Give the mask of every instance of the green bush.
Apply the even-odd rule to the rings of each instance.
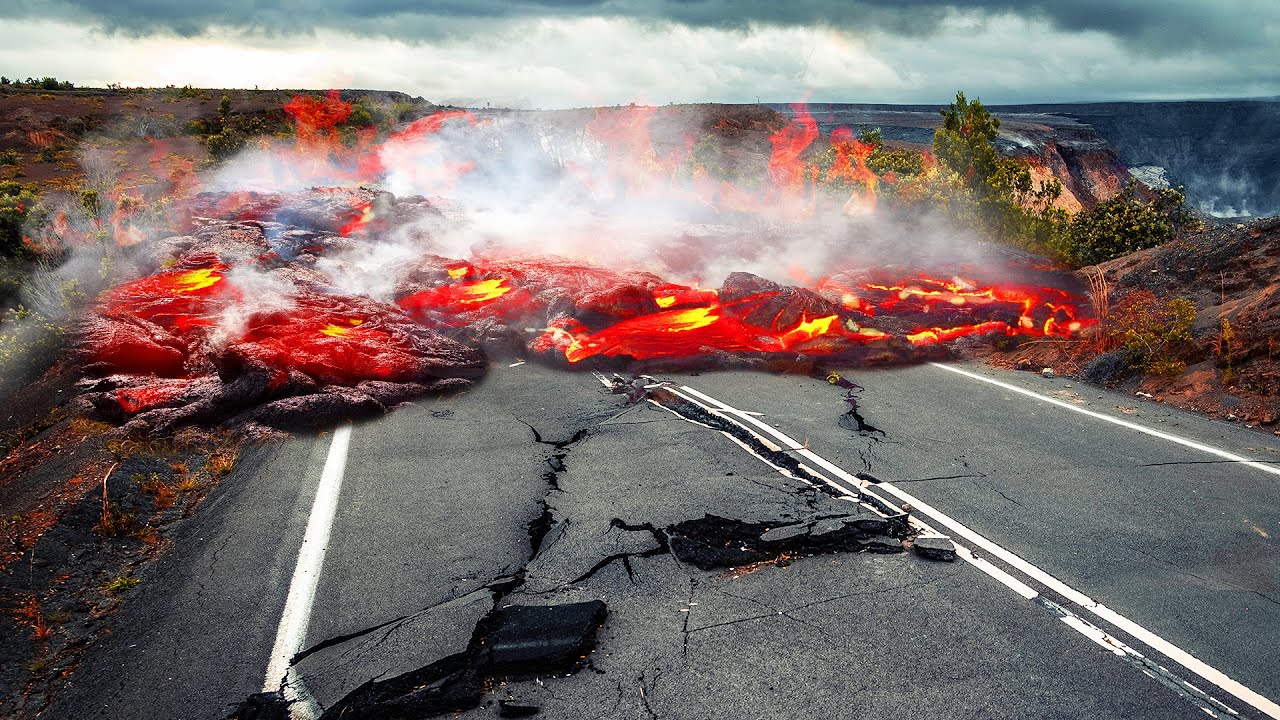
[[[377,124],[377,122],[369,108],[360,102],[352,106],[352,111],[346,122],[348,126],[363,128],[373,126]]]
[[[995,240],[1040,252],[1051,252],[1058,243],[1067,214],[1053,206],[1064,190],[1058,180],[1036,183],[1025,163],[999,156],[994,144],[1001,121],[989,113],[979,100],[968,101],[963,92],[958,92],[954,103],[941,110],[943,125],[935,131],[933,147],[939,163],[960,178],[974,204],[973,211],[977,229]]]
[[[223,131],[208,136],[205,141],[206,146],[212,159],[217,162],[223,162],[233,157],[241,151],[247,144],[247,138],[239,132],[224,129]]]
[[[905,148],[893,149],[879,145],[870,155],[867,160],[868,168],[879,175],[894,173],[900,175],[919,175],[923,170],[923,158],[922,153]]]
[[[1197,316],[1197,308],[1191,300],[1176,298],[1163,303],[1148,291],[1137,291],[1127,296],[1116,308],[1116,325],[1113,331],[1121,342],[1121,346],[1133,365],[1153,375],[1178,375],[1187,367],[1184,358],[1190,347],[1192,339],[1191,330]]]
[[[0,166],[15,166],[19,164],[21,159],[21,155],[18,151],[11,149],[0,151]]]
[[[164,87],[164,91],[166,95],[176,98],[199,98],[202,94],[201,90],[195,88],[190,84],[180,87],[171,84]]]
[[[1081,212],[1070,222],[1059,252],[1071,265],[1082,266],[1096,264],[1140,250],[1157,246],[1171,240],[1178,231],[1195,223],[1194,218],[1184,205],[1185,198],[1177,189],[1158,190],[1150,200],[1140,198],[1136,181],[1131,181],[1121,192],[1091,209]]]
[[[15,256],[27,252],[23,239],[23,226],[30,214],[38,204],[39,198],[34,189],[14,181],[0,181],[0,255]]]

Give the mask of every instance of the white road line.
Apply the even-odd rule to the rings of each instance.
[[[882,490],[912,505],[914,511],[925,515],[1034,580],[1158,651],[1183,667],[1275,720],[1280,720],[1280,706],[1143,627],[1101,604],[976,532],[925,502],[888,482],[873,484],[862,481],[807,449],[798,452],[861,490]],[[1038,602],[1044,600],[1036,590],[957,544],[957,554],[1026,599]],[[1063,620],[1069,626],[1112,651],[1129,659],[1146,659],[1118,640],[1111,644],[1104,642],[1109,636],[1065,609],[1057,606],[1075,620]],[[1188,688],[1203,697],[1195,703],[1201,707],[1206,699],[1214,707],[1232,714],[1236,712],[1171,673],[1159,682],[1179,688]],[[731,422],[730,413],[753,422],[754,417],[737,413],[730,405],[683,385],[681,389],[706,401]],[[1013,386],[1006,386],[1011,390],[1022,393],[1162,437],[1166,435],[1053,400]],[[794,439],[769,425],[754,421],[781,442],[799,446]],[[761,438],[758,433],[739,422],[741,427]],[[1164,669],[1151,662],[1150,669]]]
[[[986,383],[1044,402],[1051,404],[1116,425],[1171,442],[1271,474],[1280,476],[1280,467],[1261,462],[1172,434],[1160,431],[1126,420],[1083,408],[1077,405],[969,371],[941,363],[931,362],[932,366]]]
[[[314,717],[316,710],[297,680],[291,664],[293,656],[302,649],[337,507],[337,503],[344,474],[352,427],[346,423],[335,430],[313,504],[295,567],[265,676],[264,693],[284,689],[288,700],[305,702],[291,704],[291,713],[294,718]]]

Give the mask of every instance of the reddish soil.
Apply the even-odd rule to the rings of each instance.
[[[1011,348],[970,348],[971,354],[987,356],[992,363],[1037,371],[1049,366],[1060,374],[1074,375],[1111,386],[1148,394],[1158,401],[1280,434],[1280,218],[1268,218],[1245,224],[1208,227],[1159,247],[1142,251],[1081,271],[1082,283],[1091,275],[1105,279],[1108,309],[1098,327],[1078,340],[1036,340]],[[1178,297],[1193,302],[1196,310],[1190,341],[1170,344],[1169,358],[1186,365],[1178,374],[1157,374],[1126,367],[1123,330],[1132,313],[1167,310],[1170,302]]]

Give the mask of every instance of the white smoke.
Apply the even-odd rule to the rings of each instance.
[[[746,271],[786,284],[805,284],[842,269],[888,264],[982,262],[991,256],[972,236],[960,236],[943,221],[917,217],[908,226],[883,214],[852,218],[841,215],[838,201],[808,217],[762,200],[749,213],[716,207],[690,190],[689,163],[666,163],[662,152],[620,152],[585,129],[596,111],[496,114],[475,125],[460,119],[445,124],[440,133],[389,143],[380,148],[380,161],[387,171],[382,187],[401,197],[420,195],[435,198],[447,221],[434,220],[371,243],[366,255],[356,250],[326,259],[320,266],[336,285],[384,299],[395,284],[395,274],[424,252],[462,259],[556,255],[622,270],[647,270],[675,282],[715,287],[731,272]],[[762,135],[750,153],[728,148],[729,165],[720,171],[731,177],[764,179],[769,148]],[[663,123],[662,133],[696,142],[707,136],[705,120],[686,112],[682,125],[673,125],[659,108],[652,124]],[[681,157],[679,146],[668,157]]]

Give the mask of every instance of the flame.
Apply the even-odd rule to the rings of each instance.
[[[827,180],[841,180],[862,188],[855,188],[842,208],[843,215],[862,215],[874,213],[877,201],[877,187],[880,179],[867,165],[867,161],[874,150],[874,146],[857,139],[849,128],[841,127],[832,132],[831,138],[836,157],[827,174]]]
[[[301,148],[325,151],[341,144],[336,126],[348,120],[353,109],[352,105],[341,100],[338,90],[330,90],[324,99],[306,95],[296,95],[282,109],[294,121],[298,145]]]
[[[808,111],[806,103],[798,103],[791,106],[796,113],[795,120],[769,136],[772,151],[768,166],[768,175],[779,188],[795,190],[803,186],[807,172],[806,164],[801,159],[801,154],[819,137],[819,132],[817,122]]]

